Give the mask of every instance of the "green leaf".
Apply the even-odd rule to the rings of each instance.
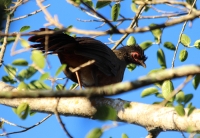
[[[20,42],[22,47],[27,48],[30,46],[29,42],[27,40],[21,39]]]
[[[20,32],[24,32],[29,29],[30,29],[30,26],[23,26],[20,30]]]
[[[186,105],[193,97],[193,94],[187,94],[186,96],[185,94],[185,98],[184,101]]]
[[[134,37],[132,36],[131,35],[127,41],[127,46],[131,46],[136,44],[136,41]]]
[[[69,89],[72,90],[76,87],[77,87],[78,84],[77,83],[73,83],[70,87]]]
[[[167,80],[163,82],[162,87],[162,91],[163,97],[167,100],[171,102],[173,101],[173,98],[169,99],[167,98],[170,98],[171,95],[173,90],[174,90],[173,83],[172,84],[171,80]]]
[[[7,40],[7,44],[11,44],[10,43],[15,41],[16,37],[8,37]],[[0,41],[0,43],[3,43],[4,39],[5,38],[1,38]]]
[[[26,116],[27,117],[30,110],[29,105],[26,103],[21,103],[17,108],[16,112],[19,117],[24,120],[25,118],[26,120]]]
[[[199,74],[195,75],[195,76],[192,82],[193,86],[195,90],[198,88],[200,81],[200,74]]]
[[[154,73],[156,73],[165,69],[161,68],[160,69],[156,69],[152,70],[147,74],[150,75]],[[155,86],[161,87],[163,82],[158,82],[153,84],[157,85]]]
[[[37,67],[41,68],[41,69],[45,67],[45,59],[41,51],[35,50],[33,51],[32,52],[31,58],[32,60],[36,65]]]
[[[187,107],[187,108],[191,108],[192,107],[192,103],[189,103]]]
[[[184,116],[185,115],[185,111],[183,105],[180,104],[175,107],[175,111],[177,112],[179,116]]]
[[[150,41],[146,41],[142,43],[141,42],[140,47],[144,50],[148,49],[151,45],[152,46],[153,43]]]
[[[149,87],[151,88],[144,89],[141,94],[141,97],[145,97],[153,94],[158,93],[158,89],[155,87]]]
[[[168,103],[164,106],[167,107],[174,107],[173,102],[166,102]]]
[[[117,119],[117,113],[115,109],[110,106],[104,106],[106,105],[102,106],[101,106],[97,108],[97,112],[95,113],[94,118],[96,118],[100,120],[113,120],[113,121]]]
[[[185,96],[183,91],[179,91],[177,95],[176,93],[176,98],[175,98],[177,102],[182,103],[180,102],[184,102]]]
[[[164,45],[164,47],[170,50],[175,50],[176,49],[174,45],[175,44],[173,44],[170,42],[165,42]]]
[[[134,3],[132,3],[131,6],[131,10],[136,13],[137,13],[138,9],[137,10],[137,5]]]
[[[156,95],[155,93],[156,97],[164,99],[163,94],[161,93],[156,93]]]
[[[19,80],[23,81],[24,79],[28,79],[34,75],[37,71],[34,67],[30,66],[30,67],[24,70],[20,71],[17,77]]]
[[[118,18],[120,11],[120,5],[118,2],[116,5],[115,3],[112,7],[111,12],[111,17],[113,21],[116,21]]]
[[[128,136],[124,133],[123,132],[121,138],[128,138]]]
[[[57,86],[56,84],[56,90],[66,90],[66,89],[62,84],[58,84]]]
[[[125,102],[127,103],[124,103],[123,107],[126,108],[130,108],[131,106],[130,102]]]
[[[129,71],[133,71],[136,67],[136,65],[131,63],[132,64],[128,64],[127,67]]]
[[[28,85],[26,83],[22,82],[20,82],[17,88],[19,90],[27,90],[28,89]]]
[[[34,90],[38,89],[41,90],[49,90],[52,88],[50,87],[44,83],[40,81],[36,80],[38,81],[35,80],[33,81],[31,81],[28,85],[29,89]]]
[[[2,79],[2,81],[8,83],[9,82],[11,84],[17,83],[16,79],[15,81],[11,76],[3,76]]]
[[[30,111],[29,114],[31,116],[35,115],[37,113],[33,111]]]
[[[84,0],[85,3],[91,7],[93,7],[93,3],[92,0]]]
[[[189,108],[187,116],[190,116],[192,113],[196,108],[193,106],[190,108]]]
[[[150,31],[152,32],[152,33],[157,44],[160,44],[161,41],[162,31],[161,29],[155,29]],[[151,28],[157,26],[157,24],[150,24],[149,27]]]
[[[166,64],[165,55],[162,49],[159,49],[157,52],[157,56],[158,62],[162,68],[166,68]]]
[[[9,65],[5,65],[4,68],[4,69],[8,75],[12,78],[15,78],[17,70],[15,67]]]
[[[26,60],[22,59],[17,59],[13,61],[12,64],[12,65],[21,66],[27,66],[28,64],[28,62]]]
[[[187,47],[189,47],[191,42],[190,38],[185,34],[182,34],[181,39],[181,44]]]
[[[194,44],[195,48],[200,49],[200,40],[196,40]]]
[[[55,76],[57,76],[61,73],[60,72],[64,71],[67,65],[65,64],[64,64],[60,66],[56,72]]]
[[[87,135],[86,138],[100,138],[101,137],[103,133],[102,129],[98,128],[96,128],[92,129]]]
[[[104,0],[106,1],[97,1],[96,5],[96,9],[99,9],[104,7],[110,4],[111,2],[112,1],[108,1]]]
[[[49,73],[45,73],[41,75],[39,80],[42,81],[47,80],[45,79],[49,78],[50,74]]]
[[[188,55],[188,54],[187,50],[183,49],[185,50],[181,50],[180,53],[179,58],[181,62],[183,62],[187,59]]]

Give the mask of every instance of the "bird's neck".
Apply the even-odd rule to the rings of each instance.
[[[113,51],[119,60],[122,61],[126,66],[128,64],[125,59],[125,54],[124,56],[125,53],[119,50],[113,50]]]

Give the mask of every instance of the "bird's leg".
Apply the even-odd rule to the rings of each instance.
[[[81,90],[82,88],[82,86],[80,82],[80,77],[78,73],[78,71],[75,72],[78,82],[78,83],[80,87]]]
[[[78,75],[78,71],[75,71],[76,76],[80,89],[82,89],[82,87],[79,74]],[[74,69],[75,68],[70,67],[69,66],[69,69],[72,73]]]

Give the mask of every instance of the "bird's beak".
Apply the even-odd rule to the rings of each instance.
[[[146,68],[146,64],[143,62],[145,61],[139,60],[138,61],[142,67],[143,66],[145,68]]]

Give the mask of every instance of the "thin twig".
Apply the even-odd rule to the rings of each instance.
[[[18,20],[23,19],[36,14],[42,11],[40,8],[39,10],[37,10],[26,15],[14,18],[13,17],[10,21],[12,22]],[[43,6],[46,8],[47,8],[51,5],[49,3],[47,6]]]
[[[46,9],[45,6],[42,5],[42,1],[40,0],[36,0],[36,1],[38,5],[41,9],[45,15],[46,16],[46,20],[50,23],[46,24],[46,26],[50,25],[54,25],[60,29],[61,29],[65,28],[59,23],[58,18],[57,16],[53,16],[55,17],[53,18]]]
[[[172,61],[172,67],[170,68],[174,68],[174,64],[176,56],[180,42],[181,42],[181,38],[184,30],[187,23],[187,21],[185,21],[183,25],[182,29],[180,33],[176,47]],[[191,13],[194,6],[196,2],[196,0],[194,0],[194,1],[190,10],[188,14],[189,15]]]
[[[6,133],[4,133],[0,134],[0,136],[4,136],[14,134],[25,132],[39,125],[45,121],[50,117],[53,115],[51,114],[48,115],[48,116],[41,120],[41,121],[30,127],[27,127],[26,129],[19,131],[12,132]]]
[[[57,110],[57,109],[59,102],[60,98],[57,98],[57,101],[54,113],[59,123],[66,134],[67,135],[71,138],[73,138],[68,131],[65,126],[65,125],[61,119],[61,118]]]
[[[145,5],[141,5],[140,7],[139,5],[138,11],[135,16],[130,25],[128,28],[129,29],[131,29],[135,27],[136,25],[136,23],[140,15],[143,11],[145,7]],[[119,44],[130,34],[128,33],[127,33],[123,35],[120,40],[116,42],[117,43],[113,46],[112,50],[116,49]]]

